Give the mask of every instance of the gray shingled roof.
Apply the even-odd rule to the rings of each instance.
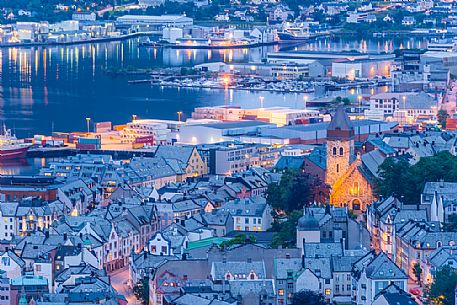
[[[348,116],[346,112],[344,107],[338,107],[330,123],[327,128],[327,130],[349,130],[353,129],[353,125]]]

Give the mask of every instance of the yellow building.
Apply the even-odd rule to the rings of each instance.
[[[207,174],[207,165],[200,154],[197,150],[195,146],[158,146],[154,156],[158,157],[162,157],[166,159],[169,164],[177,169],[181,170],[182,174],[177,175],[177,182],[185,181],[188,177],[192,177],[201,176]]]

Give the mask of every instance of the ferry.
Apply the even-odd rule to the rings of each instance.
[[[4,125],[3,131],[0,135],[0,162],[5,160],[16,159],[25,157],[27,152],[31,145],[26,143],[22,140],[18,140],[13,134],[12,136],[11,130],[7,130]]]
[[[277,33],[278,37],[281,42],[290,42],[305,41],[309,39],[310,38],[309,27],[303,23],[296,23],[284,22],[282,25],[282,30]]]

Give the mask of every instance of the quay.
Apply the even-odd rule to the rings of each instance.
[[[80,154],[108,155],[112,156],[115,160],[122,159],[129,159],[129,158],[142,156],[143,157],[154,157],[154,150],[138,149],[127,149],[123,148],[122,150],[106,149],[86,150],[88,149],[78,149],[71,147],[64,147],[62,148],[34,148],[30,149],[27,153],[27,158],[53,158],[73,156]]]
[[[176,44],[157,42],[144,42],[140,44],[141,46],[150,47],[168,48],[173,49],[207,49],[211,50],[212,49],[216,50],[231,49],[244,49],[276,45],[280,43],[280,41],[271,41],[273,42],[255,43],[241,44],[219,45],[208,45],[200,44],[202,45],[192,44]]]
[[[0,43],[0,48],[7,48],[28,47],[50,46],[69,45],[76,45],[83,44],[98,43],[116,41],[120,41],[136,37],[152,35],[150,34],[154,34],[150,32],[138,32],[136,33],[132,33],[118,36],[102,37],[95,38],[83,40],[63,42],[32,42],[4,43]]]

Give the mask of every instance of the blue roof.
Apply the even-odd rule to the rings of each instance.
[[[13,279],[11,279],[11,285],[16,286],[45,286],[49,285],[47,279],[40,276],[25,275],[25,276],[18,277]]]
[[[281,169],[279,170],[288,169],[299,169],[302,167],[305,157],[303,156],[281,156],[277,162],[275,166],[276,169]]]
[[[391,146],[383,141],[379,138],[375,138],[373,139],[369,139],[367,142],[379,149],[380,151],[386,155],[396,154],[396,150]]]
[[[320,146],[318,146],[313,149],[310,153],[310,154],[306,156],[306,158],[321,168],[325,170],[326,168],[326,146],[324,145]]]

